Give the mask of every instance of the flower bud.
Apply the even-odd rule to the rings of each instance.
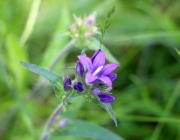
[[[70,32],[71,30],[72,32],[76,30],[76,25],[75,24],[71,24],[69,28],[70,28]]]
[[[83,86],[81,82],[75,82],[74,85],[74,90],[78,90],[76,91],[81,92],[84,90]]]
[[[76,64],[76,74],[81,77],[83,76],[84,72],[84,68],[81,62],[79,60]]]
[[[97,96],[99,97],[99,101],[103,103],[110,103],[114,101],[115,99],[112,95],[103,93],[101,93]]]
[[[93,94],[96,95],[97,95],[101,92],[99,88],[93,88],[92,91]]]
[[[88,32],[86,32],[85,35],[86,38],[90,38],[92,35],[92,33]]]
[[[92,32],[95,33],[97,32],[98,28],[95,26],[92,27]]]
[[[69,78],[65,78],[63,82],[63,85],[64,91],[68,91],[70,89],[71,83],[71,79]]]
[[[95,18],[94,14],[92,14],[88,16],[85,22],[86,27],[87,26],[91,26],[93,23],[95,19]]]
[[[82,19],[81,18],[78,18],[77,17],[76,22],[79,26],[82,25]]]

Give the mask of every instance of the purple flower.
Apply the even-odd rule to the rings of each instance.
[[[101,92],[99,88],[93,88],[92,91],[93,94],[96,95],[97,95]]]
[[[110,103],[114,101],[115,99],[112,95],[103,93],[102,93],[98,95],[99,99],[100,102],[105,103]]]
[[[107,75],[110,79],[112,81],[114,81],[117,77],[117,75],[113,73],[111,73]]]
[[[65,78],[63,82],[63,85],[64,91],[68,91],[70,89],[71,83],[71,79],[69,78]]]
[[[88,72],[86,73],[85,80],[86,84],[93,84],[97,82],[99,80],[106,84],[107,85],[111,87],[112,86],[112,82],[110,78],[108,76],[110,73],[118,67],[118,64],[112,63],[104,65],[105,61],[105,55],[101,50],[97,50],[94,54],[91,59],[89,57],[83,56],[82,55],[78,56],[79,61],[86,67]]]
[[[75,82],[74,85],[74,90],[78,90],[76,91],[81,92],[84,90],[83,86],[81,82]]]
[[[81,77],[83,76],[84,72],[84,67],[80,61],[79,60],[76,64],[76,74]]]

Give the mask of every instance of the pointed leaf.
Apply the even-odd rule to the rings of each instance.
[[[49,81],[56,89],[56,90],[58,89],[59,91],[62,90],[62,77],[54,73],[53,72],[43,68],[39,66],[37,66],[33,64],[24,62],[20,62],[21,64],[22,65],[29,70],[44,77],[48,80],[49,80]]]
[[[61,139],[61,137],[67,136],[78,137],[88,138],[102,140],[122,140],[124,139],[114,133],[110,131],[109,130],[92,123],[87,122],[79,120],[73,120],[75,121],[69,120],[67,122],[67,125],[62,128],[62,127],[56,130],[50,136],[50,140]]]
[[[113,110],[111,106],[111,104],[107,104],[101,103],[99,101],[99,105],[106,110],[114,122],[117,128],[118,123],[117,125],[117,121]]]

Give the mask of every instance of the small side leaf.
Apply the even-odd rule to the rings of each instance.
[[[59,91],[62,90],[62,77],[54,73],[53,72],[43,68],[39,66],[37,66],[33,64],[24,62],[20,62],[22,66],[23,66],[29,70],[44,77],[48,80],[49,80],[49,82],[56,88],[56,92],[58,88]]]
[[[124,139],[114,133],[106,129],[95,124],[79,120],[73,120],[75,121],[69,120],[68,119],[67,125],[62,128],[60,128],[54,131],[50,136],[50,140],[52,140],[61,139],[61,138],[66,136],[70,136],[78,138],[79,137],[95,139],[102,140],[122,140]]]
[[[95,99],[92,98],[91,100],[86,100],[92,103],[100,106],[106,110],[114,122],[117,128],[118,123],[117,125],[117,121],[113,110],[111,106],[111,104],[106,104],[99,102]]]
[[[113,110],[110,103],[109,104],[99,103],[100,106],[106,110],[114,122],[117,128],[118,123],[117,125],[117,121]]]

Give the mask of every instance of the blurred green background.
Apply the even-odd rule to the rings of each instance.
[[[116,99],[112,104],[119,126],[115,127],[107,112],[98,106],[86,102],[81,98],[75,99],[67,112],[61,115],[65,117],[85,120],[103,126],[128,140],[180,140],[180,101],[180,58],[174,48],[180,49],[180,0],[125,0],[127,1],[119,0],[97,0],[41,0],[1,0],[0,5],[0,139],[5,140],[31,140],[39,137],[45,122],[54,109],[59,103],[52,90],[52,86],[48,84],[41,89],[31,100],[25,101],[24,98],[28,96],[30,92],[39,79],[38,75],[31,73],[20,65],[18,61],[26,61],[47,68],[56,55],[70,39],[67,35],[62,38],[61,34],[66,32],[73,19],[73,14],[80,15],[88,15],[96,10],[97,16],[97,21],[104,21],[109,8],[115,3],[116,8],[112,22],[105,35],[104,39],[104,43],[118,60],[121,65],[116,71],[118,77],[114,82],[114,87],[112,92]],[[71,71],[67,71],[67,67],[75,65],[77,55],[82,51],[77,48],[73,48],[58,64],[53,71],[66,75],[71,73]],[[87,51],[88,56],[92,54],[92,51]],[[72,138],[63,138],[66,139],[74,139]]]

